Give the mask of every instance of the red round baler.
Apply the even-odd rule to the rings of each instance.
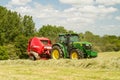
[[[43,58],[41,59],[46,59],[50,58],[50,53],[52,46],[50,39],[42,37],[34,37],[30,39],[28,43],[27,51],[30,58],[34,60],[37,60]]]

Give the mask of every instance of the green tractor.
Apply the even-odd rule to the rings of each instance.
[[[51,58],[55,59],[64,58],[76,59],[89,58],[97,57],[97,52],[93,51],[92,48],[92,44],[89,42],[80,42],[79,39],[79,35],[77,34],[59,34],[59,36],[57,40],[58,40],[57,43],[53,44],[51,52]]]

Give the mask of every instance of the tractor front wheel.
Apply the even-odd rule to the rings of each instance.
[[[80,59],[84,57],[82,52],[77,49],[73,49],[70,54],[70,58],[74,60],[76,59]]]
[[[59,46],[53,46],[51,53],[51,58],[56,59],[62,58],[61,57],[62,51]]]

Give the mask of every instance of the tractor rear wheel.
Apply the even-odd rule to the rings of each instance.
[[[80,59],[84,58],[83,54],[80,50],[76,49],[73,49],[70,53],[70,58],[73,59]]]
[[[53,46],[51,53],[51,58],[56,59],[58,59],[62,57],[62,51],[59,46]]]

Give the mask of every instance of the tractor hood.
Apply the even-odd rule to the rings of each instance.
[[[92,48],[92,44],[89,42],[73,42],[73,47],[79,49],[87,54],[87,56],[92,57],[96,57],[97,56],[97,52],[93,51]]]
[[[73,42],[73,46],[74,48],[78,48],[82,50],[86,49],[84,50],[90,50],[92,48],[92,44],[89,42]]]
[[[93,45],[89,42],[73,42],[73,44],[78,44],[82,46],[84,45],[88,45],[92,46]]]

